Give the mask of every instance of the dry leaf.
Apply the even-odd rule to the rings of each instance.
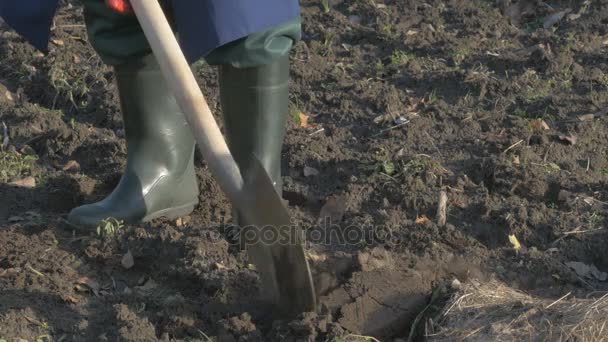
[[[64,41],[60,39],[51,39],[51,42],[56,45],[58,46],[62,46],[64,45]]]
[[[78,303],[78,299],[72,296],[68,295],[64,296],[62,298],[65,302],[73,304],[77,304]]]
[[[513,164],[516,165],[520,165],[520,160],[519,156],[515,155],[513,158]]]
[[[217,263],[216,261],[215,266],[217,270],[220,270],[226,269],[228,268],[224,265],[220,263]]]
[[[14,274],[18,273],[20,270],[20,268],[10,268],[6,269],[0,269],[0,277],[8,276]]]
[[[34,177],[29,176],[29,177],[24,178],[10,183],[8,184],[10,185],[27,188],[32,188],[36,187],[36,181]]]
[[[428,217],[424,215],[419,217],[415,220],[416,225],[417,224],[419,224],[429,221]]]
[[[515,250],[519,250],[521,247],[521,246],[518,240],[515,235],[509,235],[508,237],[510,242]]]
[[[410,36],[415,35],[418,33],[416,30],[409,30],[406,32],[406,36]]]
[[[88,277],[82,277],[77,280],[75,284],[75,288],[79,291],[90,291],[94,293],[97,297],[99,294],[100,286],[98,282]]]
[[[80,61],[81,61],[79,56],[78,55],[74,55],[73,58],[73,62],[76,64],[80,63]]]
[[[582,115],[578,117],[578,120],[581,121],[590,121],[594,119],[595,117],[595,115],[593,114],[585,114],[587,115]]]
[[[381,124],[387,122],[389,122],[393,120],[393,116],[390,114],[384,114],[378,116],[373,119],[373,122],[377,124]]]
[[[6,90],[4,94],[5,98],[9,101],[13,102],[14,100],[14,98],[11,92],[7,90]]]
[[[133,267],[134,265],[134,259],[132,254],[129,249],[128,252],[122,257],[121,264],[125,269],[129,269]]]
[[[575,145],[577,141],[577,137],[573,135],[559,135],[559,139],[562,141],[569,143],[571,145]]]
[[[307,254],[306,255],[309,260],[315,263],[319,263],[324,261],[327,259],[327,255],[325,254],[319,254],[313,251],[309,251],[305,253]]]
[[[62,168],[63,171],[77,172],[80,170],[80,166],[79,163],[74,160],[69,160]]]
[[[319,218],[319,222],[325,224],[337,224],[342,221],[344,215],[345,209],[345,199],[341,196],[333,196],[328,198],[326,202],[323,206],[320,212]]]
[[[540,119],[537,119],[532,121],[531,125],[534,130],[550,130],[550,128],[546,122],[544,120]]]
[[[300,127],[306,128],[309,127],[308,120],[309,120],[309,116],[300,112],[301,113],[298,113],[300,125]]]
[[[303,170],[303,173],[305,177],[317,176],[319,173],[320,172],[316,169],[311,167],[305,166]]]

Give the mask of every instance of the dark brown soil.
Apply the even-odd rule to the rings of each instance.
[[[258,288],[256,272],[249,268],[245,254],[230,242],[226,226],[230,219],[230,207],[201,159],[197,161],[202,203],[189,218],[125,227],[113,238],[78,235],[65,225],[64,217],[73,206],[97,200],[109,193],[120,177],[126,155],[112,70],[102,64],[88,44],[78,4],[64,6],[57,16],[49,55],[42,56],[6,27],[0,31],[0,121],[5,123],[10,137],[2,155],[12,154],[29,166],[7,176],[0,185],[0,340],[61,341],[117,340],[340,341],[350,334],[374,336],[384,341],[422,336],[425,319],[436,313],[453,280],[494,278],[539,297],[558,298],[571,291],[576,297],[608,290],[608,283],[595,276],[576,273],[564,264],[575,260],[608,272],[608,113],[608,1],[526,1],[521,6],[486,0],[440,0],[330,1],[331,9],[327,14],[318,0],[302,0],[304,36],[293,52],[292,112],[309,116],[307,125],[291,119],[284,149],[285,197],[295,221],[313,233],[320,216],[333,216],[337,237],[359,232],[353,239],[308,243],[320,297],[321,310],[287,322],[278,318],[254,296]],[[213,110],[220,114],[215,70],[202,64],[195,69]],[[447,225],[437,225],[436,213],[441,190],[448,194]],[[550,28],[543,28],[546,17],[568,8],[572,10]],[[7,184],[29,175],[37,181],[33,188]],[[130,252],[135,266],[126,270],[120,262]],[[514,235],[523,246],[515,252],[508,235]],[[73,159],[80,167],[64,168]]]

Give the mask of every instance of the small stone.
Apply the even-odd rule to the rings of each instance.
[[[458,279],[454,278],[450,285],[453,289],[459,290],[462,286],[461,282]]]
[[[353,24],[357,24],[361,23],[361,17],[357,15],[349,15],[348,18],[349,22]]]
[[[186,302],[185,298],[179,294],[174,294],[176,295],[171,295],[167,297],[163,300],[163,304],[166,306],[177,306],[182,304]]]
[[[121,261],[121,265],[126,269],[129,269],[133,267],[134,265],[134,259],[132,254],[129,250],[123,257]]]
[[[22,217],[18,216],[12,216],[8,218],[8,222],[10,223],[14,223],[23,221],[26,220]]]
[[[311,167],[305,166],[303,170],[303,173],[305,177],[310,177],[317,176],[319,173],[320,172],[316,169]]]

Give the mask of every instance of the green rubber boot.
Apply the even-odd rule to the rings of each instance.
[[[115,71],[119,91],[125,131],[128,155],[126,169],[118,185],[109,196],[99,202],[78,207],[72,210],[68,217],[68,221],[75,226],[84,229],[94,229],[101,220],[111,217],[130,223],[145,221],[160,217],[172,219],[189,214],[198,202],[198,188],[194,168],[194,153],[195,141],[185,119],[169,89],[153,56],[149,55],[141,59],[116,66]]]
[[[228,65],[221,65],[219,71],[219,79],[221,103],[227,140],[231,152],[241,171],[243,178],[247,179],[251,168],[249,164],[252,154],[259,160],[273,182],[278,194],[282,195],[281,166],[281,153],[285,131],[286,120],[288,116],[289,90],[288,86],[289,78],[289,56],[285,55],[266,65],[247,68],[238,68]],[[238,225],[241,221],[239,213],[235,213],[234,223]]]

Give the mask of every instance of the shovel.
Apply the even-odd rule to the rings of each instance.
[[[316,298],[311,273],[304,251],[301,231],[294,226],[284,205],[265,170],[255,156],[251,156],[254,171],[244,180],[214,119],[206,101],[183,54],[158,0],[131,0],[131,5],[135,13],[166,79],[195,137],[207,165],[232,204],[241,212],[247,225],[241,229],[240,239],[245,245],[250,260],[255,266],[260,276],[263,297],[275,305],[281,314],[293,316],[303,312],[316,311]]]

